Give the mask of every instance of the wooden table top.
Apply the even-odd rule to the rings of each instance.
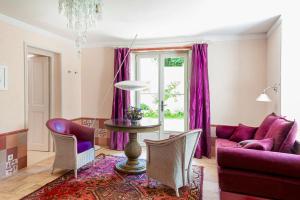
[[[160,128],[161,124],[157,122],[153,122],[146,120],[143,119],[136,123],[132,123],[130,120],[122,119],[113,119],[109,120],[106,120],[104,123],[105,128],[115,131],[123,131],[136,133],[141,132],[147,132],[158,131]]]

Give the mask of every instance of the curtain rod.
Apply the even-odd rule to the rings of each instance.
[[[185,51],[192,50],[192,46],[177,46],[173,47],[161,47],[145,48],[137,48],[131,49],[131,52],[136,52],[151,51],[165,51],[169,50],[168,51],[172,50],[177,51]]]
[[[139,48],[135,48],[131,49],[131,52],[136,52],[153,51],[187,51],[192,50],[192,45],[190,44],[182,46],[175,46],[171,47],[173,46],[159,47],[151,47]],[[209,41],[202,41],[194,44],[209,44],[207,43],[211,41]]]

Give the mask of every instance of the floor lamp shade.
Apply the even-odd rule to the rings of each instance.
[[[114,84],[115,87],[121,89],[121,90],[134,91],[143,90],[147,88],[148,88],[148,84],[146,82],[140,81],[122,81]]]

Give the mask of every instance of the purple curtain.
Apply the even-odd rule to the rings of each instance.
[[[201,137],[197,145],[196,151],[194,156],[201,159],[202,155],[206,156],[210,158],[211,154],[211,145],[210,122],[210,101],[209,90],[208,69],[207,54],[207,50],[208,44],[195,44],[192,48],[192,68],[190,86],[190,104],[189,113],[190,117],[189,126],[190,129],[202,128],[203,132]]]
[[[130,105],[130,95],[128,91],[118,89],[114,87],[113,97],[112,114],[111,118],[114,119],[123,119],[125,116],[125,110],[127,110],[129,105]],[[110,147],[111,149],[118,150],[124,150],[125,146],[127,143],[129,138],[128,133],[116,132],[111,132]],[[126,55],[130,50],[129,48],[117,48],[114,52],[114,76],[115,76],[120,66]],[[116,83],[122,81],[129,80],[129,65],[130,55],[128,55],[124,62],[124,63],[119,72],[114,83]]]

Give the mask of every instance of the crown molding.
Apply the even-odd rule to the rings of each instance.
[[[44,36],[51,37],[52,37],[63,40],[66,42],[74,44],[74,41],[70,39],[54,33],[52,32],[47,31],[44,29],[37,27],[14,18],[8,16],[1,13],[0,14],[0,21],[1,21],[8,24],[22,29],[28,31],[40,34]]]
[[[282,21],[282,17],[280,16],[278,20],[271,26],[266,35],[267,35],[267,38],[269,38],[276,29],[281,25]]]
[[[138,39],[133,47],[162,47],[168,45],[176,46],[193,44],[194,43],[206,42],[209,43],[228,41],[250,40],[265,39],[267,38],[267,34],[263,33],[258,34],[229,34],[221,35],[223,34],[213,35],[208,35],[195,36],[177,37],[169,38],[147,39]],[[37,33],[45,36],[52,37],[63,40],[73,45],[74,45],[74,41],[70,39],[38,27],[29,24],[8,16],[0,13],[0,21],[7,23],[7,24],[15,26],[25,30]],[[109,47],[126,47],[130,44],[131,40],[120,40],[116,39],[115,41],[108,41],[93,43],[89,43],[85,44],[82,48],[86,48]],[[279,20],[278,19],[274,25],[271,28],[268,33],[269,35],[271,30],[275,26]]]
[[[168,38],[154,39],[141,39],[136,41],[134,45],[134,47],[160,47],[168,45],[176,46],[187,45],[195,43],[200,43],[205,42],[209,44],[211,43],[229,41],[251,40],[253,40],[266,39],[266,35],[267,34],[264,33],[260,34],[255,34],[233,35],[209,35],[181,37]],[[82,47],[83,48],[87,48],[108,47],[126,47],[130,44],[131,40],[125,40],[117,42],[119,41],[102,42],[91,44],[87,44]]]

